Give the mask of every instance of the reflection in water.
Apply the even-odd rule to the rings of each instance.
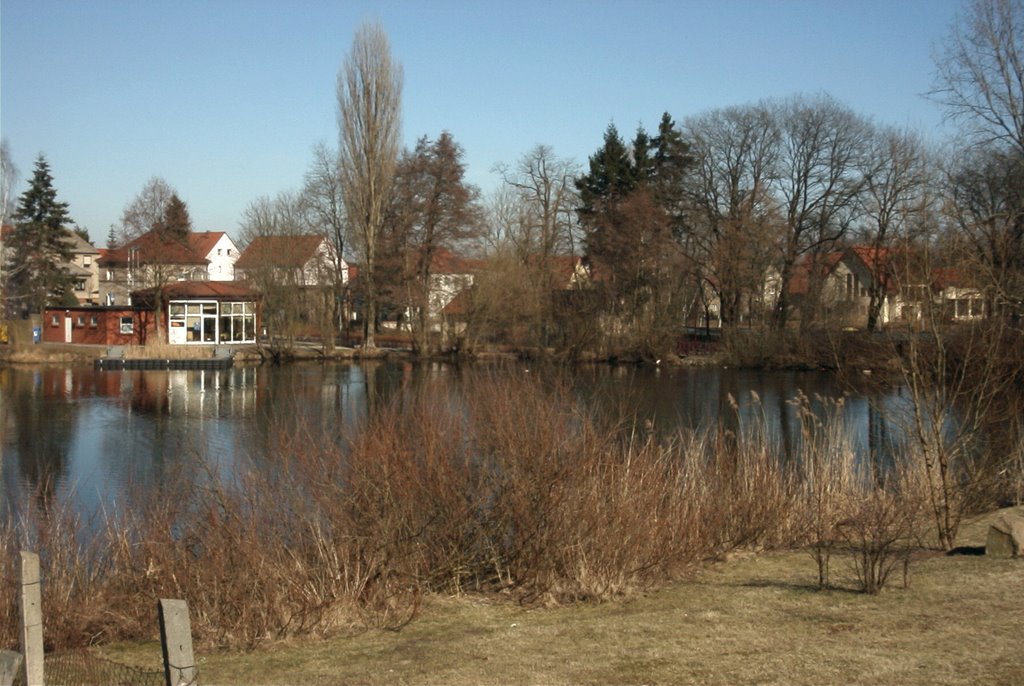
[[[44,500],[70,496],[81,513],[92,513],[150,485],[161,483],[181,469],[195,470],[195,480],[204,478],[194,458],[201,457],[221,477],[242,476],[250,466],[275,462],[275,440],[284,435],[310,440],[341,440],[343,429],[355,427],[399,394],[422,390],[450,403],[459,384],[486,384],[497,374],[526,374],[554,383],[564,383],[596,417],[648,424],[664,436],[683,428],[698,429],[709,427],[740,433],[763,421],[767,440],[778,441],[788,455],[795,452],[800,435],[800,413],[792,401],[802,390],[817,413],[825,410],[817,398],[837,398],[844,394],[828,373],[713,369],[650,369],[598,366],[555,372],[537,366],[461,367],[448,365],[374,362],[355,364],[240,367],[228,370],[148,371],[99,371],[89,368],[0,370],[0,469],[6,503],[20,498],[26,487],[39,490]],[[883,465],[900,431],[891,414],[901,401],[896,392],[845,396],[842,411],[854,445],[864,459]]]

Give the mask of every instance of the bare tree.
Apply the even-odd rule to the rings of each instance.
[[[118,244],[123,245],[149,231],[159,228],[165,217],[167,208],[176,192],[163,178],[155,176],[148,180],[139,193],[124,208],[122,213],[120,230],[116,236]]]
[[[987,277],[991,311],[996,301],[1015,303],[1016,309],[1024,306],[1024,94],[1024,0],[972,0],[935,56],[936,76],[930,96],[945,107],[948,118],[957,123],[972,149],[954,162],[947,186],[947,197],[955,224],[975,251],[979,271]]]
[[[0,144],[0,224],[6,224],[14,209],[13,198],[13,189],[17,179],[18,172],[12,158],[8,141],[5,137]],[[8,294],[7,286],[8,272],[6,264],[6,256],[3,247],[4,239],[0,235],[0,313],[6,313]]]
[[[813,281],[820,276],[814,266],[823,253],[830,251],[846,234],[857,214],[859,193],[863,190],[866,146],[869,140],[870,128],[867,122],[831,97],[822,95],[812,98],[794,97],[778,105],[775,110],[781,133],[778,173],[775,182],[775,194],[780,204],[784,230],[779,253],[779,283],[773,318],[776,328],[785,329],[791,309],[790,285],[799,260],[804,259],[810,265],[808,295],[812,300],[816,291]]]
[[[13,189],[18,177],[18,171],[12,157],[8,141],[5,137],[0,144],[0,221],[6,223],[13,210]]]
[[[579,202],[574,180],[581,170],[573,160],[558,157],[549,145],[538,144],[519,158],[514,165],[501,164],[495,167],[504,184],[495,195],[492,205],[492,220],[495,226],[502,227],[505,240],[512,248],[530,287],[528,302],[518,302],[530,315],[536,343],[547,346],[553,315],[553,294],[568,285],[555,280],[566,276],[556,268],[556,260],[576,255],[580,243],[575,209]]]
[[[580,170],[572,160],[558,157],[550,146],[539,144],[520,157],[514,165],[498,165],[496,169],[517,202],[518,213],[517,230],[508,236],[522,257],[546,258],[558,254],[574,254],[578,243],[576,235],[575,208],[579,200],[573,183]]]
[[[343,62],[337,81],[339,140],[339,168],[346,214],[361,261],[360,277],[366,301],[364,315],[365,347],[375,347],[374,334],[378,303],[375,273],[378,246],[389,201],[400,145],[402,69],[392,57],[387,36],[380,24],[363,24],[357,31],[350,52]]]
[[[775,230],[774,203],[770,193],[779,152],[780,134],[777,123],[767,106],[759,104],[712,111],[689,120],[686,124],[687,135],[691,139],[695,163],[685,185],[690,213],[687,230],[682,237],[684,251],[693,263],[704,288],[715,293],[719,302],[721,322],[726,326],[739,323],[746,302],[748,311],[756,300],[771,256],[769,246],[775,243],[771,234]]]
[[[413,309],[412,325],[416,350],[423,354],[431,351],[430,330],[439,326],[440,310],[461,283],[442,284],[443,277],[435,273],[436,263],[449,254],[457,252],[478,234],[481,221],[478,189],[464,180],[463,150],[448,132],[443,132],[436,140],[421,137],[412,151],[406,151],[397,167],[390,222],[400,266],[400,278],[405,293],[402,300]]]
[[[304,270],[309,242],[302,239],[310,233],[310,214],[302,196],[283,191],[273,198],[263,196],[251,202],[245,210],[240,225],[242,242],[248,246],[237,264],[247,280],[262,294],[264,318],[268,331],[279,341],[290,347],[303,326],[320,323],[317,315],[322,306],[314,294],[307,293]],[[320,274],[314,280],[317,286],[324,280]]]
[[[963,248],[956,251],[959,260],[974,276],[975,285],[985,289],[990,314],[995,313],[997,303],[1016,303],[1019,308],[1024,302],[1024,154],[975,147],[954,160],[946,181],[947,214],[951,217],[958,234],[952,240]]]
[[[308,219],[317,232],[328,236],[334,245],[332,253],[334,274],[330,282],[334,285],[333,302],[333,320],[338,330],[343,326],[347,300],[347,265],[345,258],[350,247],[348,240],[348,226],[345,210],[337,151],[321,143],[314,147],[313,160],[306,174],[302,197],[308,211]]]
[[[923,226],[923,221],[930,217],[934,196],[930,191],[934,187],[924,143],[916,133],[883,127],[875,131],[872,137],[864,180],[862,238],[869,250],[866,258],[873,269],[873,277],[867,285],[869,299],[866,324],[868,331],[876,330],[886,294],[895,284],[892,271],[894,267],[892,249],[894,245],[915,238],[914,234]]]
[[[966,12],[953,27],[944,45],[935,55],[936,71],[934,85],[929,95],[946,108],[947,116],[962,126],[964,134],[975,144],[1015,148],[1018,154],[1024,155],[1024,0],[972,0]]]

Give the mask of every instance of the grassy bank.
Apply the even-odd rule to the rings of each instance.
[[[876,639],[880,626],[899,634],[906,626],[882,622],[889,603],[923,590],[922,607],[962,592],[947,584],[965,559],[935,557],[935,485],[913,451],[889,466],[858,460],[841,421],[842,399],[811,412],[811,399],[799,397],[799,445],[786,449],[763,420],[730,432],[722,426],[661,437],[641,425],[592,416],[564,382],[514,370],[478,370],[454,387],[443,377],[376,405],[361,426],[266,427],[259,460],[236,455],[231,478],[224,478],[206,455],[180,456],[154,489],[128,489],[119,510],[104,511],[99,521],[83,522],[44,485],[25,496],[8,524],[0,529],[0,648],[17,644],[15,552],[21,547],[41,552],[47,647],[54,649],[154,638],[153,609],[158,598],[185,598],[190,605],[194,640],[204,654],[225,657],[224,678],[244,668],[218,649],[247,650],[273,656],[290,644],[305,664],[336,664],[336,657],[316,657],[323,645],[410,662],[406,679],[478,682],[480,674],[526,681],[537,681],[640,680],[648,669],[673,670],[698,643],[701,651],[683,661],[689,670],[721,650],[727,662],[693,679],[709,680],[721,673],[748,679],[757,673],[726,671],[726,665],[756,669],[787,640],[848,631],[845,612],[872,610],[854,625]],[[989,622],[1014,602],[1021,567],[992,567],[1012,575],[990,578]],[[483,659],[479,674],[447,673],[446,661],[393,656],[444,653],[436,642],[451,642],[451,660]],[[527,620],[547,630],[526,637],[512,663],[499,662],[506,629],[518,629]],[[1003,491],[948,497],[955,520]],[[539,660],[565,631],[564,663]],[[326,673],[339,680],[394,681],[390,673],[380,676]],[[654,618],[635,631],[628,616],[637,608]],[[590,660],[571,656],[603,641],[609,646]],[[668,671],[656,679],[674,681],[684,674]],[[910,591],[897,588],[909,568]],[[1020,469],[1021,460],[995,466]],[[923,624],[942,619],[925,612]],[[484,628],[471,628],[477,612]]]
[[[814,562],[805,552],[786,552],[739,556],[704,568],[693,580],[615,602],[528,609],[506,598],[472,595],[457,597],[434,595],[426,600],[422,618],[398,632],[370,630],[322,641],[278,644],[248,653],[200,651],[202,683],[318,684],[691,683],[714,684],[1018,684],[1024,669],[1020,640],[1024,627],[1024,561],[918,552],[909,588],[895,585],[874,596],[851,592],[856,585],[849,569],[837,565],[835,590],[817,591]],[[95,652],[117,660],[156,667],[160,664],[157,643],[109,646]],[[961,538],[964,545],[983,545],[989,516],[966,525]]]

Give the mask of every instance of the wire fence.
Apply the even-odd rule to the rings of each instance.
[[[47,686],[165,686],[165,677],[163,670],[149,670],[120,663],[93,655],[84,650],[77,650],[46,654],[44,658],[44,678]],[[24,686],[24,677],[22,673],[14,680],[14,686]]]

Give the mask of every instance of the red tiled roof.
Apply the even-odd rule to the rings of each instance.
[[[465,315],[469,310],[471,299],[471,289],[465,289],[456,294],[445,306],[442,310],[442,314],[450,316]]]
[[[457,255],[446,249],[439,249],[434,252],[431,258],[431,273],[436,274],[469,274],[479,271],[483,265],[481,261],[467,258]]]
[[[840,262],[843,256],[842,252],[835,251],[830,253],[805,255],[793,266],[788,287],[788,292],[793,295],[806,295],[809,290],[809,284],[812,271],[819,278],[823,277],[833,271]]]
[[[191,232],[182,240],[161,237],[157,232],[151,231],[118,248],[109,250],[99,260],[105,266],[127,266],[130,260],[145,264],[208,264],[207,257],[217,242],[226,234],[222,232]]]
[[[245,249],[235,264],[235,268],[241,270],[270,266],[281,268],[301,268],[316,254],[321,245],[327,239],[322,235],[299,235],[295,236],[263,236],[255,238]]]

